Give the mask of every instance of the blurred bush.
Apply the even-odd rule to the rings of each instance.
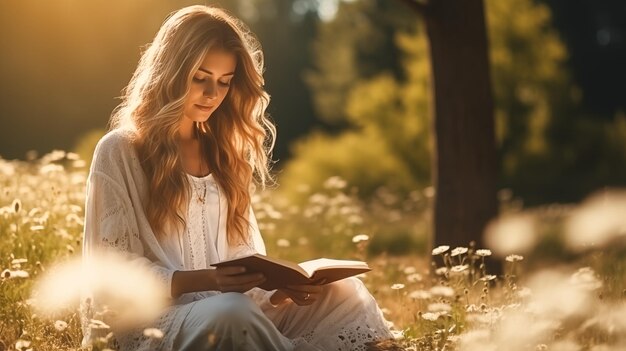
[[[103,129],[93,129],[81,135],[77,140],[74,147],[74,152],[78,154],[83,161],[84,159],[88,166],[92,163],[91,162],[95,148],[98,142],[107,132]]]

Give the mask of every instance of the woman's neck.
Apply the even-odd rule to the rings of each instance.
[[[185,117],[183,117],[180,123],[179,128],[179,137],[182,143],[183,142],[189,142],[195,140],[197,136],[196,133],[195,123],[191,120]]]

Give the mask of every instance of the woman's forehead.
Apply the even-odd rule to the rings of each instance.
[[[212,75],[221,76],[230,74],[234,74],[237,62],[235,54],[229,51],[221,49],[210,49],[206,54],[201,62],[199,69],[200,70],[207,73]]]

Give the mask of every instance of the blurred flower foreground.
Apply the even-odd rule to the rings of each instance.
[[[377,299],[399,343],[407,350],[581,350],[603,351],[626,350],[626,191],[608,190],[592,195],[580,205],[556,204],[526,209],[507,189],[501,192],[501,217],[493,221],[485,233],[486,247],[476,247],[472,242],[465,247],[442,246],[428,250],[434,188],[418,189],[404,196],[381,187],[366,201],[356,196],[359,191],[339,177],[332,177],[314,194],[306,184],[297,189],[306,200],[295,204],[277,190],[255,194],[253,203],[270,255],[296,261],[324,257],[367,260],[374,270],[360,277]],[[86,165],[76,154],[56,151],[28,162],[0,160],[0,350],[80,350],[82,337],[79,304],[81,297],[93,297],[99,304],[89,323],[104,330],[106,336],[92,348],[102,350],[111,347],[109,321],[132,326],[154,317],[166,302],[165,289],[143,272],[126,261],[113,256],[89,262],[81,261],[84,191],[87,172]],[[147,327],[143,335],[160,339],[165,331]],[[489,272],[493,262],[502,262],[502,272]]]

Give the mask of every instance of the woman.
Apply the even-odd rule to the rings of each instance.
[[[89,176],[83,253],[87,258],[97,252],[109,251],[122,252],[134,264],[146,267],[169,288],[173,303],[148,325],[163,331],[163,338],[145,337],[141,329],[118,331],[115,335],[117,346],[123,350],[365,350],[368,343],[392,337],[378,306],[360,280],[351,278],[323,286],[303,285],[267,292],[256,287],[264,281],[263,275],[246,273],[242,267],[211,268],[211,264],[254,252],[265,253],[265,248],[250,206],[253,177],[262,186],[271,179],[268,170],[269,155],[276,131],[264,113],[270,99],[263,89],[263,57],[258,43],[242,23],[219,9],[199,5],[184,8],[170,15],[145,51],[118,107],[112,115],[112,130],[98,143]],[[98,300],[87,299],[83,307],[84,344],[98,335],[90,322]]]

